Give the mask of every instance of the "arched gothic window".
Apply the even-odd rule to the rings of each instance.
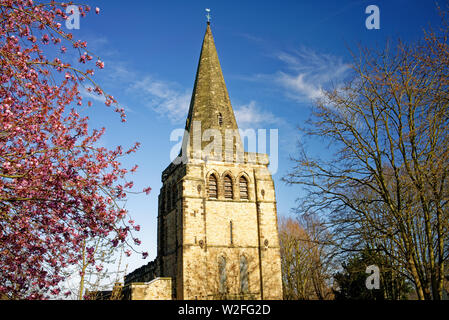
[[[247,179],[243,176],[241,176],[239,180],[240,198],[241,199],[248,199],[248,184]]]
[[[219,292],[222,294],[226,294],[227,292],[227,283],[226,264],[226,258],[222,256],[219,258],[218,265],[219,273],[218,271],[219,277]]]
[[[244,294],[247,293],[248,293],[248,264],[247,259],[245,256],[241,256],[240,259],[240,292]]]
[[[222,126],[223,122],[222,114],[220,112],[218,115],[218,120],[219,126]]]
[[[224,197],[227,199],[233,199],[233,191],[232,178],[231,180],[230,176],[226,175],[223,180],[224,190]]]
[[[209,177],[208,186],[208,197],[211,199],[217,199],[218,195],[217,180],[216,176],[213,174],[212,173]]]

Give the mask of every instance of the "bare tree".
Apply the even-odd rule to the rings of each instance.
[[[285,299],[299,299],[303,300],[318,299],[329,299],[333,296],[330,284],[331,276],[328,252],[323,240],[320,235],[321,230],[317,221],[307,221],[307,223],[300,223],[299,219],[287,218],[281,218],[279,225],[283,287]]]
[[[327,225],[335,235],[334,244],[343,252],[351,252],[369,246],[388,256],[396,272],[406,275],[414,285],[419,299],[442,299],[445,274],[444,266],[448,256],[448,230],[449,116],[448,109],[449,93],[448,80],[449,70],[448,29],[446,12],[442,12],[443,26],[438,32],[428,32],[422,41],[412,46],[400,42],[381,51],[360,50],[360,55],[354,55],[354,78],[342,87],[324,92],[326,97],[317,102],[306,127],[302,129],[309,137],[314,137],[328,142],[331,155],[324,157],[311,157],[303,146],[298,157],[294,158],[296,165],[285,178],[288,183],[304,185],[308,193],[304,200],[302,210],[309,215],[318,214],[325,215]]]

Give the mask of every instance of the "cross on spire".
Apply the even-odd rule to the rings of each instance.
[[[210,20],[211,18],[210,14],[210,10],[211,9],[207,8],[204,10],[208,13],[206,14],[207,22],[209,24],[210,24]]]

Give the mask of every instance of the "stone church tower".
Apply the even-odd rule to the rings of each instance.
[[[223,76],[209,22],[203,42],[186,125],[186,132],[180,157],[162,172],[162,185],[159,196],[158,225],[158,248],[157,257],[154,261],[126,276],[125,281],[129,299],[282,299],[281,268],[274,183],[268,168],[268,155],[244,152],[240,135]]]

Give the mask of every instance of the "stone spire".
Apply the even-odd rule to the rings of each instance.
[[[192,150],[198,151],[200,144],[203,151],[203,158],[205,149],[209,144],[209,150],[213,141],[217,142],[216,146],[221,145],[224,161],[224,153],[226,146],[225,139],[228,139],[233,147],[233,153],[237,150],[243,150],[240,136],[238,133],[238,128],[225,83],[213,38],[209,22],[208,22],[203,42],[199,61],[192,95],[185,129],[189,132],[190,142],[188,146],[185,138],[183,143],[187,148],[189,157],[193,156]],[[209,135],[215,131],[207,129],[214,129],[221,134],[221,141],[216,141],[217,137],[213,138]],[[229,129],[234,132],[234,137],[229,137]],[[195,159],[199,157],[199,153],[196,153]],[[197,139],[195,144],[194,134]],[[217,150],[215,152],[217,156]]]

